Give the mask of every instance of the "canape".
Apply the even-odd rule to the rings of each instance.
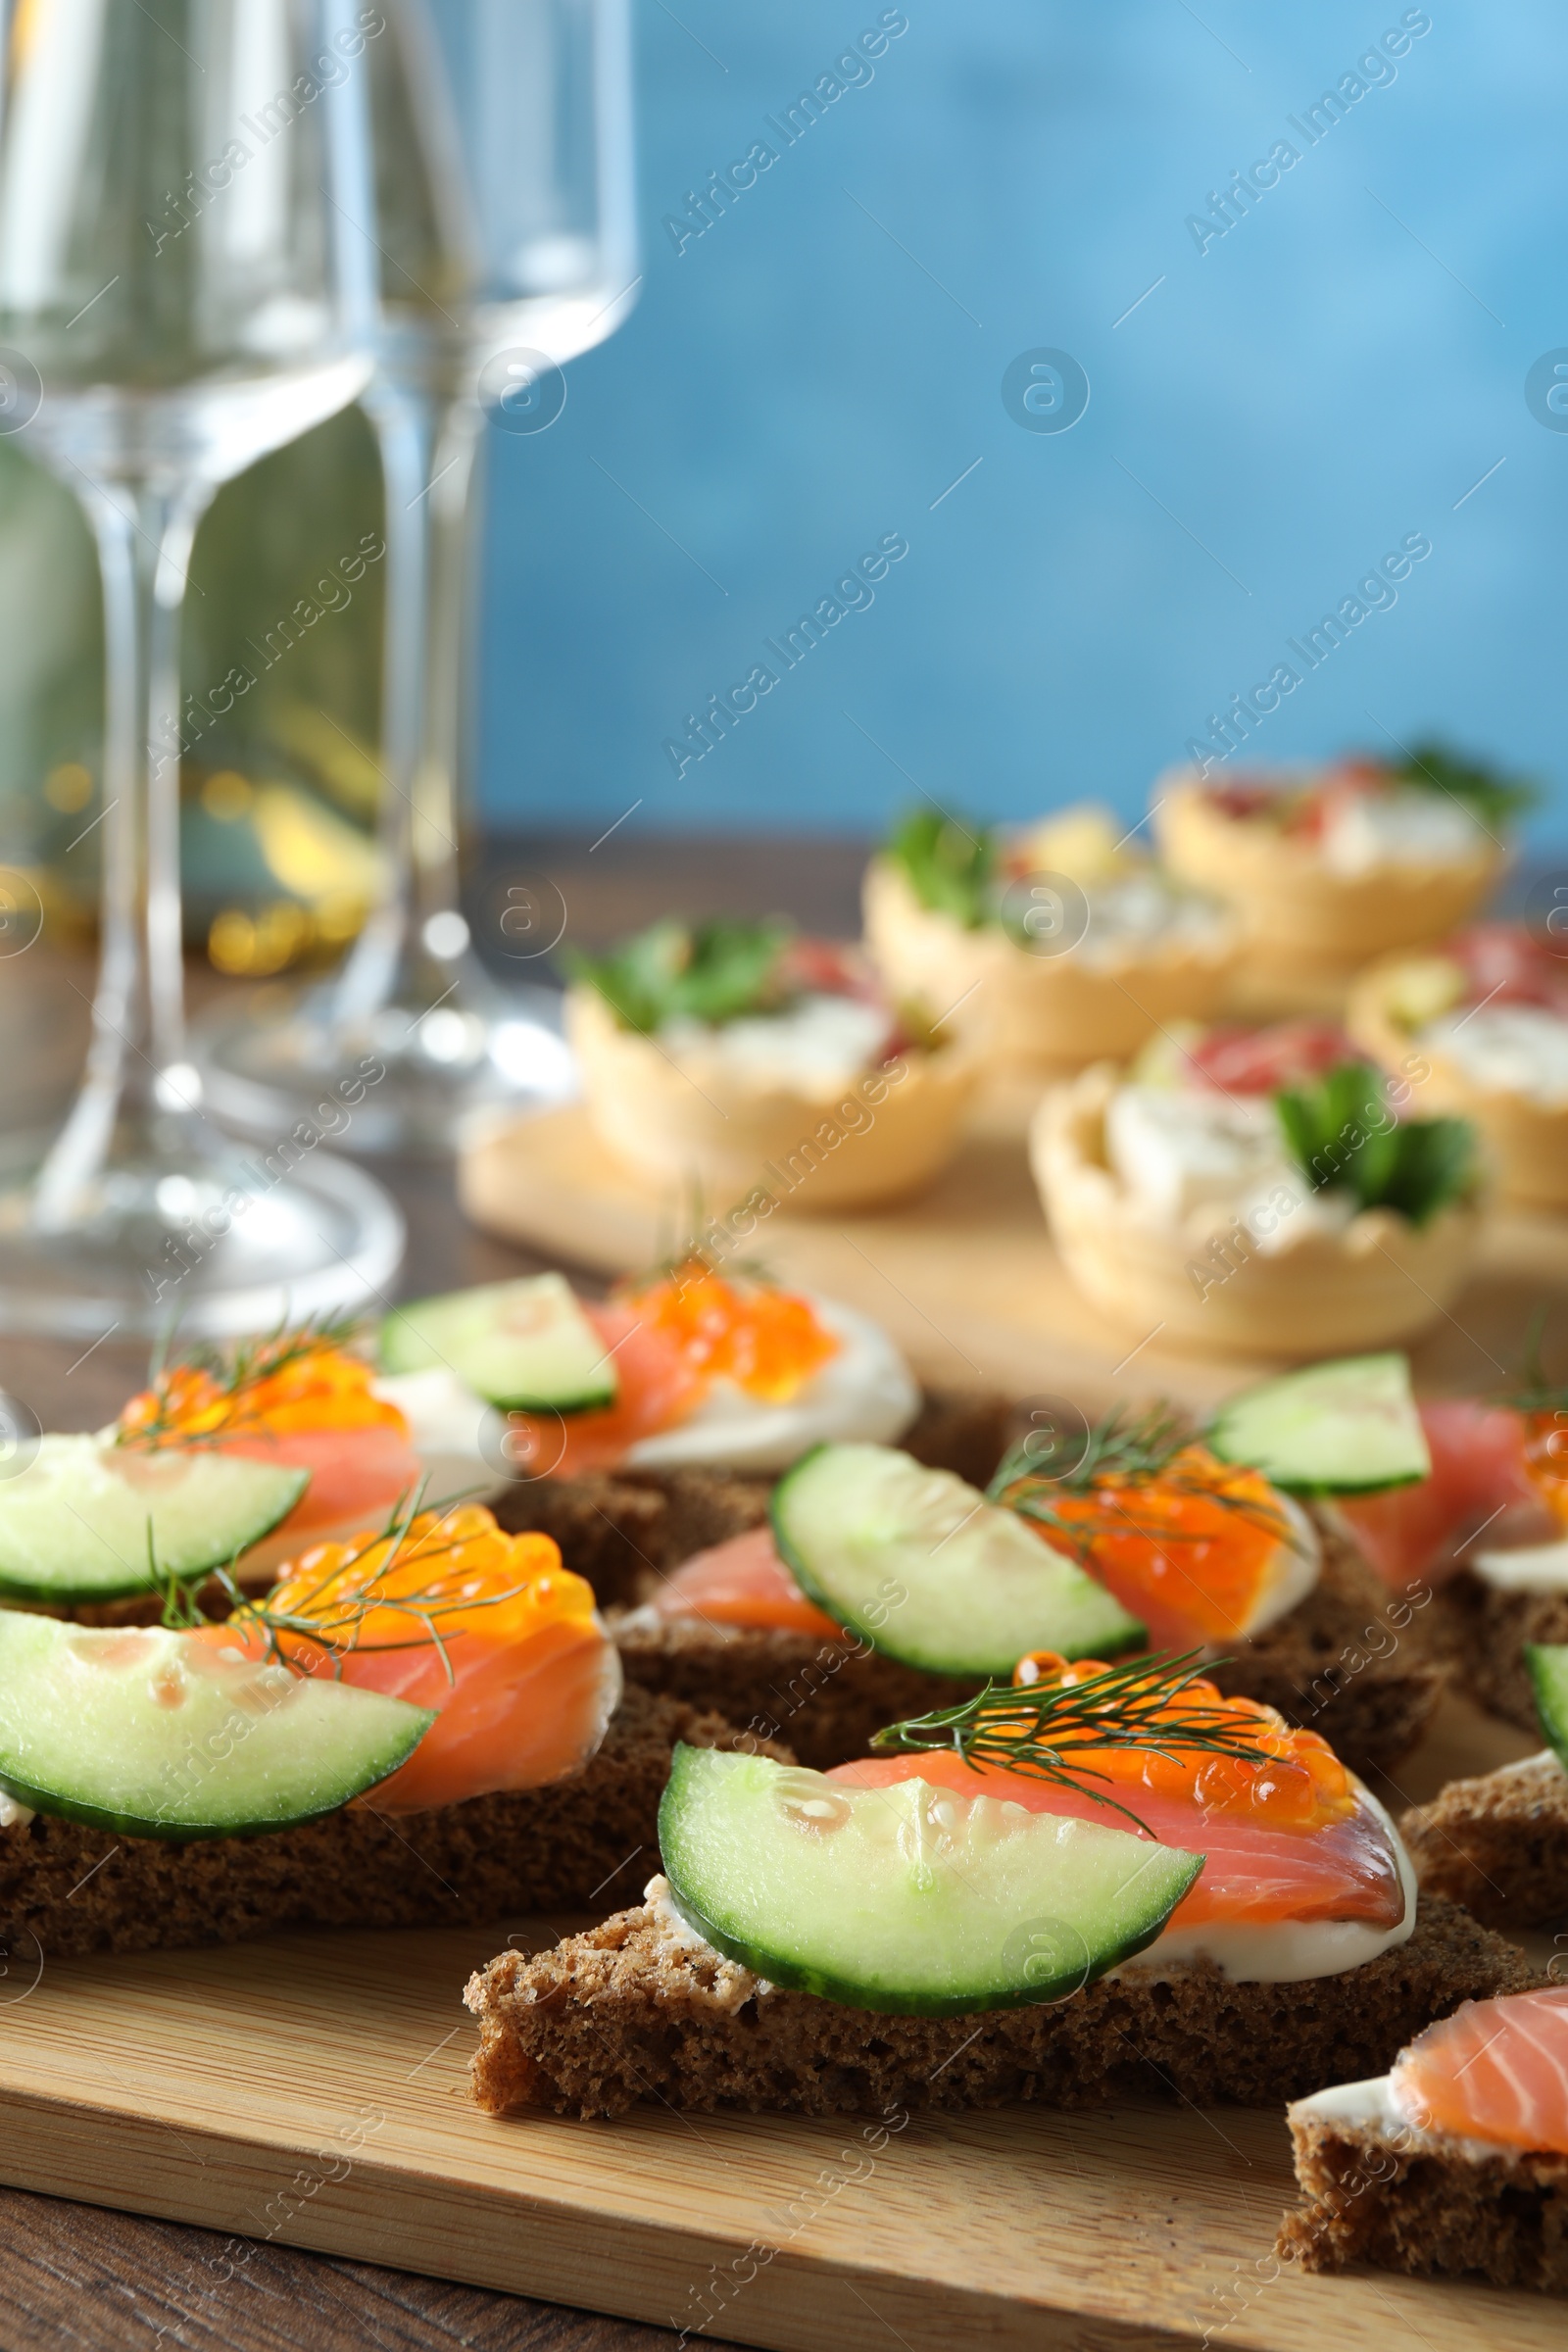
[[[883,1734],[875,1755],[825,1775],[758,1758],[678,1752],[659,1818],[662,1868],[638,1906],[534,1959],[505,1952],[467,1986],[481,2034],[472,2080],[479,2105],[607,2117],[652,2095],[674,2107],[846,2112],[992,2105],[1015,2097],[1074,2106],[1134,2092],[1268,2104],[1311,2086],[1358,2052],[1376,2072],[1415,2031],[1467,1994],[1506,1991],[1531,1981],[1521,1955],[1449,1904],[1417,1905],[1414,1879],[1389,1818],[1320,1740],[1245,1701],[1225,1700],[1184,1661],[1081,1662],[1027,1660],[1033,1679]]]
[[[1208,1017],[1219,1008],[1240,950],[1240,924],[1221,900],[1173,881],[1106,809],[1086,806],[1023,830],[1004,832],[923,810],[906,817],[867,870],[862,898],[867,946],[892,994],[975,1036],[993,1064],[1068,1071],[1103,1055],[1128,1055],[1173,1016]]]
[[[1438,952],[1386,958],[1358,977],[1350,996],[1347,1024],[1357,1043],[1388,1070],[1424,1063],[1423,1100],[1435,1109],[1459,1113],[1473,1122],[1486,1140],[1503,1197],[1527,1207],[1558,1212],[1568,1207],[1568,958],[1523,925],[1491,924],[1461,934]]]
[[[1542,1731],[1549,1744],[1541,1752],[1488,1774],[1447,1784],[1434,1800],[1405,1814],[1400,1824],[1423,1888],[1461,1902],[1478,1918],[1490,1924],[1528,1927],[1556,1921],[1568,1913],[1568,1645],[1528,1645],[1522,1662],[1533,1689]]]
[[[1438,940],[1469,918],[1497,881],[1509,858],[1504,837],[1509,820],[1534,797],[1531,790],[1428,743],[1396,762],[1356,755],[1319,768],[1282,768],[1212,777],[1192,767],[1170,771],[1156,781],[1152,806],[1156,836],[1172,872],[1233,904],[1247,930],[1243,978],[1263,1010],[1338,1010],[1353,972],[1377,956]]]
[[[721,1720],[637,1690],[622,1704],[619,1666],[584,1582],[564,1570],[549,1538],[503,1535],[483,1506],[462,1505],[307,1552],[264,1597],[249,1598],[230,1581],[226,1623],[202,1619],[191,1583],[170,1582],[172,1624],[94,1628],[21,1610],[0,1611],[0,1936],[32,1938],[47,1955],[227,1941],[297,1923],[348,1926],[436,1924],[591,1900],[655,1834],[654,1810],[675,1741],[731,1740]]]
[[[1180,1415],[1161,1406],[1110,1415],[1053,1462],[1034,1430],[1009,1451],[985,1491],[884,1446],[826,1446],[808,1457],[774,1489],[769,1514],[645,1584],[642,1606],[610,1615],[628,1680],[721,1711],[823,1769],[854,1757],[888,1714],[959,1701],[1033,1648],[1066,1655],[1154,1646],[1200,1649],[1218,1686],[1321,1730],[1355,1768],[1391,1768],[1422,1733],[1445,1679],[1421,1642],[1402,1638],[1431,1592],[1390,1592],[1323,1515],[1323,1496],[1384,1485],[1419,1470],[1421,1437],[1399,1358],[1322,1367],[1233,1400],[1203,1440]],[[1319,1499],[1303,1507],[1290,1487]]]
[[[1161,1328],[1171,1344],[1220,1351],[1303,1356],[1377,1347],[1422,1329],[1444,1312],[1464,1283],[1480,1239],[1475,1133],[1463,1119],[1402,1116],[1411,1091],[1360,1062],[1333,1025],[1299,1020],[1257,1031],[1228,1027],[1161,1040],[1127,1070],[1103,1062],[1047,1093],[1030,1129],[1030,1159],[1054,1241],[1070,1278],[1089,1300],[1138,1337]]]
[[[350,1348],[347,1328],[305,1326],[163,1365],[109,1428],[92,1435],[45,1435],[31,1459],[0,1486],[0,1600],[81,1613],[111,1608],[122,1615],[157,1591],[161,1579],[223,1568],[252,1589],[311,1544],[341,1538],[416,1494],[432,1505],[462,1494],[481,1496],[499,1486],[495,1449],[503,1424],[443,1368],[407,1378],[383,1377]]]
[[[1568,2291],[1568,1986],[1553,1986],[1473,2001],[1419,2034],[1386,2074],[1322,2090],[1293,2105],[1290,2120],[1302,2206],[1284,2221],[1277,2251],[1308,2271],[1329,2272],[1359,2262],[1412,2274],[1479,2275],[1497,2286]]]
[[[756,1213],[827,1211],[898,1200],[929,1184],[956,1149],[975,1078],[974,1060],[950,1026],[925,1025],[886,995],[853,951],[793,935],[783,924],[662,922],[599,958],[575,957],[566,1004],[566,1033],[576,1055],[590,1118],[601,1141],[629,1168],[666,1185],[699,1186],[715,1205],[754,1202]]]

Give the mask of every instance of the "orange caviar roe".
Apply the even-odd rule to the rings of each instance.
[[[1157,1739],[1160,1721],[1177,1719],[1207,1728],[1232,1740],[1244,1737],[1255,1751],[1256,1762],[1181,1747],[1162,1755],[1146,1746],[1074,1747],[1071,1761],[1106,1776],[1113,1782],[1191,1802],[1209,1812],[1244,1816],[1259,1826],[1308,1834],[1354,1813],[1357,1798],[1348,1773],[1320,1735],[1289,1726],[1278,1712],[1259,1702],[1222,1695],[1212,1683],[1200,1679],[1188,1683],[1174,1703],[1141,1717],[1140,1738]],[[1070,1688],[1107,1670],[1101,1661],[1067,1661],[1054,1652],[1035,1652],[1021,1659],[1013,1674],[1014,1686]],[[1034,1729],[1032,1720],[1019,1722],[1019,1736]]]
[[[444,1641],[471,1633],[491,1645],[524,1641],[549,1623],[592,1624],[595,1598],[588,1582],[564,1568],[555,1540],[541,1533],[507,1534],[483,1505],[464,1505],[417,1515],[401,1544],[368,1533],[350,1542],[322,1544],[306,1552],[265,1598],[268,1616],[305,1618],[335,1648],[368,1650],[422,1642],[432,1625]],[[279,1644],[302,1665],[322,1654],[314,1641],[279,1630]]]
[[[619,1294],[637,1312],[645,1325],[671,1342],[692,1371],[707,1379],[727,1377],[749,1395],[768,1402],[787,1402],[839,1348],[840,1343],[823,1327],[807,1298],[769,1285],[731,1282],[696,1259],[653,1282],[624,1285]]]
[[[1109,1481],[1083,1494],[1062,1489],[1051,1493],[1051,1511],[1085,1562],[1136,1615],[1149,1609],[1171,1616],[1208,1640],[1235,1640],[1244,1630],[1287,1527],[1273,1490],[1257,1472],[1223,1463],[1200,1444],[1182,1447],[1157,1473],[1128,1483]],[[1042,1531],[1050,1542],[1056,1531],[1048,1526]]]
[[[132,1397],[119,1417],[122,1438],[147,1446],[180,1446],[198,1439],[239,1437],[263,1431],[280,1435],[302,1431],[387,1427],[403,1433],[408,1424],[398,1407],[372,1395],[373,1366],[329,1345],[301,1346],[285,1337],[257,1350],[254,1372],[227,1380],[201,1366],[179,1365],[163,1372],[153,1387]]]
[[[1568,1412],[1545,1409],[1525,1414],[1524,1461],[1527,1478],[1548,1509],[1561,1525],[1568,1529]]]

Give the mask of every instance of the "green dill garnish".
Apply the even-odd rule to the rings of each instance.
[[[795,993],[781,971],[781,956],[792,936],[791,927],[777,918],[761,922],[711,921],[695,925],[666,917],[598,957],[567,950],[562,957],[570,978],[596,990],[625,1029],[648,1036],[671,1019],[686,1018],[716,1025],[747,1015],[785,1009]]]
[[[1289,1155],[1314,1190],[1343,1189],[1353,1195],[1358,1210],[1383,1206],[1401,1214],[1417,1227],[1428,1223],[1442,1208],[1470,1195],[1478,1175],[1475,1131],[1468,1121],[1456,1117],[1396,1121],[1380,1073],[1368,1064],[1348,1061],[1329,1070],[1321,1079],[1278,1092],[1272,1100]]]
[[[189,1432],[176,1409],[170,1410],[169,1387],[181,1373],[207,1375],[222,1398],[237,1402],[246,1392],[318,1351],[344,1348],[355,1336],[357,1317],[323,1317],[280,1326],[272,1333],[225,1348],[201,1342],[172,1364],[167,1361],[167,1340],[160,1342],[149,1368],[149,1388],[158,1400],[156,1411],[132,1427],[117,1426],[114,1443],[119,1446],[155,1446],[172,1439],[188,1447],[219,1443],[235,1433],[232,1419],[209,1432]]]
[[[1539,786],[1527,778],[1508,776],[1494,766],[1462,756],[1436,740],[1424,740],[1411,747],[1403,759],[1385,767],[1395,782],[1441,793],[1465,805],[1485,826],[1505,824],[1539,803],[1542,796]]]
[[[1548,1309],[1543,1301],[1533,1311],[1522,1355],[1518,1384],[1495,1396],[1494,1402],[1523,1414],[1548,1414],[1568,1416],[1568,1384],[1551,1380],[1544,1362],[1544,1336]],[[1561,1450],[1568,1459],[1568,1437]]]
[[[968,824],[935,809],[915,809],[900,819],[883,853],[889,861],[900,868],[922,906],[950,916],[967,928],[976,929],[997,918],[997,841],[989,828]]]
[[[1146,1826],[1129,1807],[1086,1784],[1112,1776],[1083,1760],[1084,1751],[1121,1747],[1171,1760],[1192,1754],[1259,1762],[1255,1719],[1229,1720],[1211,1696],[1189,1697],[1191,1686],[1213,1671],[1197,1649],[1178,1656],[1143,1656],[1105,1667],[1074,1685],[988,1686],[970,1700],[876,1732],[870,1744],[880,1750],[955,1753],[967,1763],[1000,1767],[1030,1779],[1079,1789]]]
[[[1047,1530],[1056,1547],[1068,1549],[1084,1565],[1092,1559],[1096,1542],[1103,1536],[1133,1534],[1163,1544],[1209,1540],[1212,1529],[1184,1530],[1166,1523],[1143,1527],[1115,1492],[1157,1486],[1162,1494],[1203,1497],[1282,1537],[1288,1532],[1283,1517],[1268,1505],[1232,1491],[1235,1473],[1223,1470],[1218,1482],[1200,1460],[1184,1466],[1180,1455],[1201,1441],[1194,1426],[1176,1407],[1155,1403],[1137,1410],[1121,1406],[1089,1430],[1082,1441],[1041,1451],[1036,1432],[1027,1434],[1009,1450],[987,1488],[987,1497]],[[1082,1506],[1098,1502],[1102,1510],[1097,1521]]]

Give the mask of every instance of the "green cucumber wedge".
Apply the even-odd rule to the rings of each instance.
[[[864,1789],[759,1756],[692,1747],[678,1744],[660,1809],[660,1843],[674,1906],[686,1923],[719,1951],[773,1983],[882,2013],[944,2016],[1063,1999],[1152,1941],[1200,1873],[1203,1857],[1089,1821],[1032,1812],[988,1796],[969,1801],[918,1779]]]
[[[1032,1650],[1053,1650],[1067,1658],[1111,1656],[1143,1642],[1146,1630],[1099,1584],[1011,1511],[995,1505],[951,1473],[929,1469],[902,1451],[868,1444],[829,1444],[804,1456],[775,1489],[771,1515],[779,1553],[810,1600],[883,1653],[929,1672],[959,1677],[1009,1679],[1018,1659]]]
[[[503,1410],[579,1412],[612,1404],[618,1388],[613,1360],[563,1275],[551,1273],[427,1298],[400,1308],[383,1320],[379,1341],[380,1362],[389,1373],[414,1372],[444,1364],[482,1398]]]
[[[1394,1352],[1323,1362],[1247,1390],[1221,1408],[1208,1431],[1209,1446],[1224,1460],[1256,1468],[1282,1490],[1314,1495],[1368,1494],[1423,1480],[1431,1474],[1431,1455],[1410,1388],[1408,1361]]]
[[[0,1788],[24,1805],[122,1835],[183,1840],[268,1833],[333,1811],[385,1778],[406,1760],[434,1718],[429,1710],[335,1681],[317,1682],[189,1634],[155,1628],[87,1628],[33,1614],[0,1611]]]
[[[148,1540],[160,1573],[190,1577],[224,1564],[269,1534],[291,1510],[308,1485],[309,1472],[199,1448],[147,1450],[105,1443],[94,1437],[45,1435],[28,1468],[0,1485],[0,1600],[69,1605],[93,1603],[146,1592],[155,1584]]]
[[[1568,1766],[1568,1644],[1526,1644],[1524,1653],[1544,1735],[1560,1759]]]

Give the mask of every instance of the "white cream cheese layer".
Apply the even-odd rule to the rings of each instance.
[[[506,1418],[477,1396],[444,1365],[416,1372],[375,1377],[371,1393],[400,1409],[409,1424],[409,1441],[425,1464],[427,1475],[423,1503],[434,1508],[461,1497],[484,1502],[509,1476],[504,1446],[507,1430]]]
[[[1352,2129],[1368,2129],[1386,2135],[1399,2152],[1416,2153],[1431,2149],[1480,2159],[1500,2155],[1517,2158],[1526,2153],[1509,2143],[1486,2140],[1473,2135],[1426,2131],[1409,2117],[1401,2105],[1392,2075],[1328,2087],[1288,2105],[1288,2120],[1292,2123],[1314,2121]]]
[[[889,1336],[875,1322],[837,1302],[810,1296],[809,1302],[821,1323],[841,1343],[838,1350],[788,1403],[773,1404],[751,1396],[730,1381],[715,1382],[695,1413],[680,1423],[636,1442],[624,1458],[637,1467],[702,1466],[759,1472],[788,1467],[812,1446],[824,1442],[895,1443],[916,1416],[921,1398],[913,1376]]]
[[[759,1092],[778,1089],[797,1092],[813,1101],[839,1093],[882,1059],[894,1029],[894,1017],[886,1005],[843,995],[806,994],[785,1011],[743,1017],[715,1026],[683,1017],[662,1023],[657,1041],[682,1063],[701,1061],[729,1080]]]
[[[1330,1188],[1313,1193],[1287,1154],[1271,1097],[1233,1097],[1217,1091],[1131,1084],[1114,1091],[1105,1117],[1105,1154],[1135,1212],[1149,1223],[1166,1228],[1179,1227],[1194,1210],[1218,1209],[1241,1215],[1256,1233],[1256,1247],[1266,1254],[1283,1248],[1295,1233],[1343,1230],[1356,1212],[1352,1196]],[[1253,1220],[1250,1211],[1263,1208],[1270,1212]]]
[[[1568,1019],[1544,1005],[1481,1004],[1470,1010],[1445,1014],[1417,1030],[1415,1044],[1454,1064],[1478,1090],[1517,1095],[1544,1108],[1568,1107]]]
[[[1318,849],[1324,865],[1346,878],[1360,878],[1386,866],[1426,866],[1467,862],[1488,838],[1470,810],[1451,797],[1418,788],[1408,787],[1333,799],[1327,810]]]
[[[1234,918],[1219,902],[1174,885],[1154,871],[1135,871],[1091,885],[1086,891],[1090,922],[1077,952],[1079,960],[1091,969],[1114,968],[1152,950],[1176,945],[1217,945],[1229,931]]]
[[[0,1790],[0,1831],[16,1827],[24,1827],[34,1819],[34,1811],[12,1797],[5,1790]]]
[[[1484,1550],[1471,1555],[1467,1564],[1484,1582],[1501,1592],[1568,1593],[1568,1537],[1546,1544]]]
[[[1292,1497],[1276,1491],[1275,1501],[1284,1516],[1287,1532],[1268,1557],[1259,1589],[1249,1613],[1236,1631],[1239,1638],[1251,1638],[1288,1613],[1314,1589],[1321,1572],[1321,1540],[1307,1512]]]

